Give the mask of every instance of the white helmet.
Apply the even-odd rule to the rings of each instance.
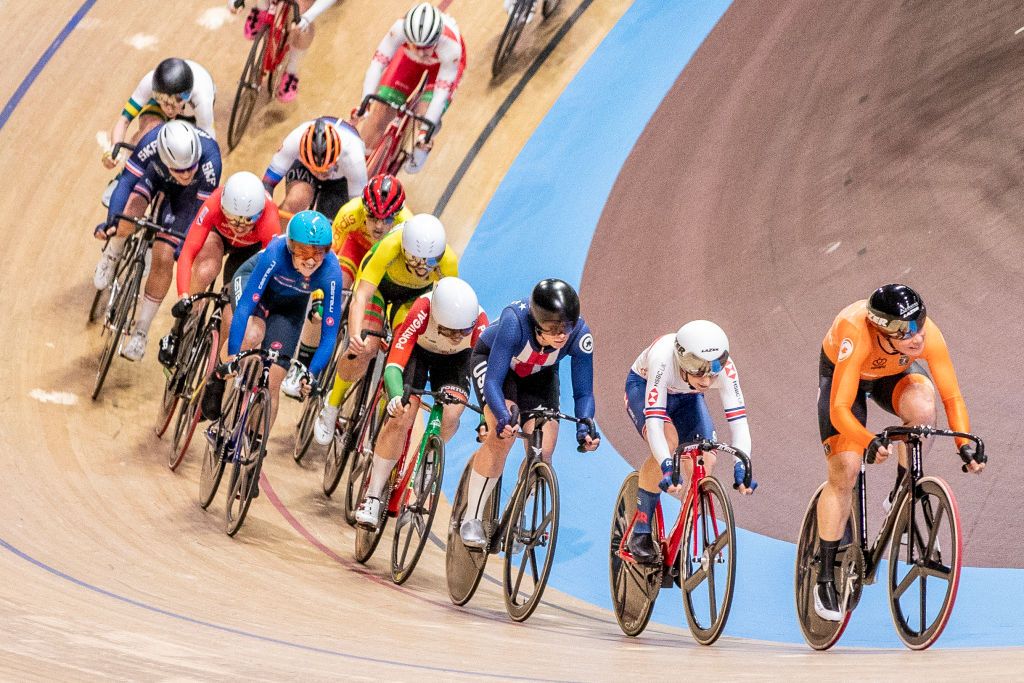
[[[408,11],[404,19],[404,33],[407,41],[417,47],[430,47],[436,44],[440,38],[443,28],[443,14],[429,2],[421,2]]]
[[[157,136],[157,148],[160,159],[170,170],[185,170],[194,167],[199,161],[202,155],[202,148],[198,133],[190,123],[180,120],[173,120],[162,125]]]
[[[675,335],[675,348],[680,369],[687,374],[696,376],[717,375],[723,368],[729,357],[729,344],[727,336],[717,324],[706,320],[694,320],[683,325]]]
[[[230,176],[224,186],[221,197],[221,206],[223,211],[232,216],[256,220],[262,213],[264,209],[267,195],[262,182],[255,174],[247,171],[241,171]]]
[[[457,277],[444,277],[437,284],[431,296],[430,315],[440,325],[450,329],[461,330],[469,329],[474,326],[479,315],[479,304],[477,296],[472,287],[465,281]]]
[[[429,214],[422,213],[415,215],[400,225],[402,232],[402,248],[407,256],[424,259],[439,259],[443,254],[446,247],[446,234],[443,226],[439,219]]]

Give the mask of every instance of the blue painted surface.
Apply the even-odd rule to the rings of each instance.
[[[615,179],[636,140],[685,65],[730,4],[728,0],[676,2],[637,0],[570,84],[514,162],[487,209],[464,254],[459,270],[476,288],[488,313],[495,316],[507,302],[527,295],[534,282],[551,275],[579,284],[595,228]],[[607,441],[596,454],[577,455],[570,430],[564,430],[555,458],[561,491],[562,513],[551,586],[610,610],[607,543],[613,502],[629,468]],[[737,591],[726,631],[727,635],[788,642],[803,642],[795,617],[792,583],[795,545],[742,530],[738,531]],[[956,608],[939,646],[999,646],[1024,645],[1024,570],[969,568],[963,572]],[[840,645],[900,647],[889,616],[883,565],[879,584],[869,587]],[[462,429],[449,450],[445,492],[451,497],[460,473],[474,447],[470,429]],[[663,590],[653,617],[658,622],[686,627],[679,591]],[[604,411],[621,410],[620,396],[598,396],[598,423]],[[562,368],[563,406],[571,406],[566,369]],[[744,500],[732,497],[739,524],[744,520]],[[517,446],[505,471],[513,473],[522,453]],[[760,491],[758,495],[786,495],[778,491]],[[638,436],[634,447],[646,448]]]

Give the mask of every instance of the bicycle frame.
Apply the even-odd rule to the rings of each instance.
[[[249,413],[260,391],[269,386],[270,367],[277,361],[280,351],[280,344],[276,341],[270,350],[256,349],[240,353],[234,362],[237,363],[250,356],[256,355],[260,356],[261,362],[260,373],[255,382],[251,386],[246,388],[246,394],[244,398],[240,398],[244,403],[232,428],[229,442],[234,444],[233,452],[227,462],[237,462],[240,456],[243,435],[241,430],[247,425]]]
[[[293,17],[298,17],[299,13],[297,5],[293,0],[276,0],[270,4],[263,18],[269,26],[268,46],[265,52],[262,67],[264,74],[272,73],[283,63],[290,50],[290,27],[293,22]]]
[[[435,125],[424,117],[415,112],[425,81],[425,77],[404,105],[396,105],[374,94],[367,95],[361,104],[357,114],[360,117],[364,116],[371,102],[375,102],[394,111],[395,115],[388,123],[375,149],[371,151],[367,164],[368,170],[374,173],[396,173],[404,162],[414,142],[412,138],[414,130],[410,124],[417,121],[426,131],[426,143],[431,140],[435,131]]]

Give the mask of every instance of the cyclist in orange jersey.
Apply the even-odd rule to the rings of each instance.
[[[852,493],[865,453],[882,463],[893,451],[899,454],[897,485],[907,471],[906,450],[893,448],[888,439],[878,439],[866,427],[867,397],[907,425],[935,425],[936,417],[934,394],[937,387],[951,430],[969,432],[969,418],[945,341],[936,324],[927,317],[925,304],[914,290],[903,284],[888,284],[876,290],[869,299],[854,302],[839,313],[824,340],[820,356],[818,410],[819,428],[828,463],[828,481],[817,506],[822,563],[815,595],[815,609],[820,618],[839,622],[842,614],[834,581],[834,564],[839,542],[851,510]],[[962,454],[972,455],[974,446],[965,440],[955,441]],[[970,472],[979,473],[985,465],[970,461]],[[920,363],[926,360],[935,384]]]

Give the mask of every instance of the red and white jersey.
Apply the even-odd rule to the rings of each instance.
[[[429,292],[417,298],[395,335],[387,360],[387,367],[396,366],[404,370],[413,349],[417,345],[430,352],[443,355],[452,355],[472,348],[488,324],[488,319],[483,309],[479,308],[479,313],[472,334],[462,337],[457,343],[439,333],[437,321],[430,315],[430,305],[433,292]]]
[[[442,34],[437,44],[425,58],[418,58],[412,49],[406,53],[409,58],[427,67],[439,65],[431,102],[424,116],[435,125],[439,124],[445,106],[458,79],[463,58],[463,40],[454,18],[447,14],[442,14],[443,24]],[[363,95],[376,94],[385,70],[398,51],[406,42],[404,31],[404,19],[397,19],[378,46],[364,78]]]

